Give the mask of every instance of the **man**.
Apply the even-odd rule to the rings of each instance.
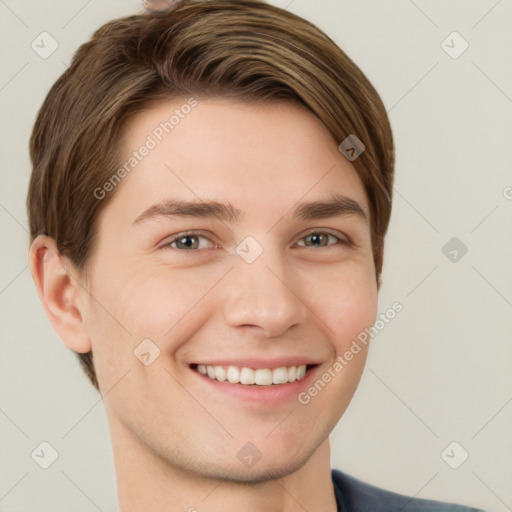
[[[330,468],[329,435],[350,403],[364,367],[369,343],[354,344],[375,321],[383,258],[383,243],[390,217],[394,159],[391,130],[381,99],[361,71],[327,36],[303,19],[257,0],[185,0],[167,11],[116,20],[99,29],[90,42],[80,47],[70,67],[52,88],[37,119],[31,141],[33,170],[28,199],[32,244],[30,254],[31,271],[48,318],[65,344],[78,354],[88,376],[103,396],[111,433],[121,511],[229,510],[310,511],[472,510],[459,506],[408,498],[372,487]]]

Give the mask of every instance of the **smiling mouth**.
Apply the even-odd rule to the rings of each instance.
[[[296,382],[302,380],[308,371],[317,366],[316,364],[307,365],[285,366],[272,369],[266,368],[261,368],[255,369],[247,367],[227,366],[213,366],[201,364],[192,364],[190,367],[201,374],[213,380],[246,386],[273,386]]]

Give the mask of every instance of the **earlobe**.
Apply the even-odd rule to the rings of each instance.
[[[40,235],[32,242],[29,253],[29,262],[31,274],[36,286],[41,303],[52,326],[66,346],[77,353],[85,353],[91,351],[91,345],[84,321],[84,305],[81,300],[80,285],[77,281],[78,273],[69,273],[72,267],[67,259],[60,254],[53,239],[44,235]]]

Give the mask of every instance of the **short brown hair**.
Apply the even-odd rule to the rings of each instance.
[[[311,23],[287,11],[258,0],[183,0],[168,12],[140,14],[111,21],[96,31],[91,40],[78,49],[69,67],[51,88],[37,117],[30,142],[30,152],[33,169],[27,199],[31,240],[42,233],[53,238],[59,251],[84,273],[95,240],[99,213],[115,195],[115,191],[99,201],[92,192],[102,186],[119,164],[122,130],[129,118],[156,101],[169,101],[175,98],[230,98],[244,102],[274,102],[295,101],[312,111],[323,123],[339,144],[349,135],[356,135],[365,145],[365,151],[352,162],[365,188],[370,205],[372,244],[378,287],[382,270],[384,239],[391,213],[394,155],[392,134],[386,111],[378,94],[360,69],[329,37]],[[98,387],[91,353],[78,355],[83,367],[94,386]]]

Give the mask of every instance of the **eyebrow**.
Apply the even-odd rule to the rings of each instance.
[[[368,217],[362,206],[354,200],[340,194],[332,194],[328,200],[324,201],[318,201],[307,203],[301,203],[295,208],[293,216],[303,220],[329,218],[339,216],[356,216],[368,224]]]
[[[232,204],[215,201],[198,202],[169,199],[150,207],[137,217],[133,224],[137,224],[147,220],[159,217],[167,217],[180,216],[202,218],[215,218],[219,220],[234,223],[240,223],[244,215],[242,210],[235,208]],[[333,194],[325,200],[321,200],[299,204],[294,207],[292,217],[300,220],[321,219],[343,216],[356,216],[368,224],[368,217],[365,211],[357,201],[340,194]]]

